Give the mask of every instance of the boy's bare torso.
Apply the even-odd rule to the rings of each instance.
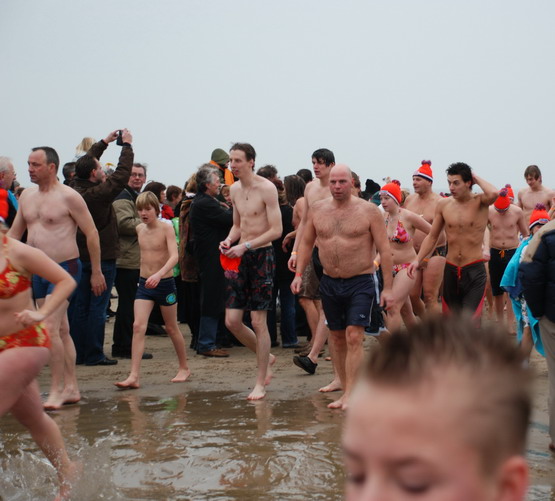
[[[166,232],[173,229],[169,228],[166,224],[158,220],[151,226],[142,223],[137,226],[137,231],[140,250],[140,277],[147,278],[159,271],[167,262],[170,256],[169,255]],[[163,278],[168,278],[172,276],[172,269],[162,277]]]

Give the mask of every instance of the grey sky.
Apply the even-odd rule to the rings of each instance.
[[[333,150],[338,161],[346,163],[364,179],[397,178],[409,188],[412,173],[423,159],[432,159],[437,190],[446,188],[444,169],[453,161],[464,161],[499,187],[509,182],[518,188],[524,186],[523,169],[532,162],[541,166],[545,185],[555,187],[553,125],[555,118],[554,77],[555,29],[555,3],[551,1],[423,1],[237,0],[120,0],[116,1],[4,0],[0,3],[0,61],[3,71],[1,99],[2,123],[0,154],[15,158],[19,182],[30,185],[25,163],[31,146],[48,145],[57,149],[63,162],[70,161],[82,136],[104,137],[112,129],[127,127],[133,132],[136,160],[149,163],[149,178],[180,186],[217,146],[227,150],[233,141],[250,141],[258,151],[257,166],[273,162],[283,176],[309,166],[311,152],[323,146]],[[119,149],[113,144],[102,161],[116,161]]]

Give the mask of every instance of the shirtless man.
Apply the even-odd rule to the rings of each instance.
[[[490,259],[489,264],[490,280],[496,314],[498,322],[504,323],[503,314],[504,309],[507,302],[506,326],[513,332],[515,319],[507,293],[501,288],[500,283],[506,268],[520,243],[519,234],[526,237],[530,234],[521,208],[513,204],[509,193],[508,186],[499,191],[499,195],[493,205],[489,207],[490,240]]]
[[[230,150],[231,173],[239,180],[232,185],[230,191],[233,208],[233,225],[227,238],[220,243],[220,252],[229,258],[241,258],[237,276],[227,279],[227,295],[225,321],[228,328],[243,344],[257,354],[257,374],[254,388],[247,398],[251,400],[261,400],[264,396],[272,375],[271,367],[275,362],[275,357],[270,354],[270,338],[267,326],[267,312],[272,306],[273,279],[275,264],[272,242],[281,236],[282,232],[281,214],[278,202],[277,189],[272,182],[254,173],[256,153],[253,147],[246,143],[235,143]],[[253,331],[243,323],[243,314],[245,310],[250,311]]]
[[[440,309],[438,299],[443,278],[445,263],[445,257],[447,252],[445,232],[441,231],[437,245],[430,258],[426,260],[421,274],[417,275],[416,282],[411,292],[410,297],[415,314],[422,318],[425,312],[432,313],[439,313]],[[432,191],[433,175],[430,161],[423,160],[420,168],[414,172],[412,179],[415,193],[408,196],[403,207],[417,214],[431,224],[433,220],[437,205],[442,197]],[[415,250],[418,253],[426,234],[419,230],[416,230],[413,241]],[[420,299],[423,293],[424,302]]]
[[[518,206],[524,210],[524,220],[528,221],[532,212],[537,204],[541,203],[545,205],[548,211],[555,205],[555,192],[542,184],[542,176],[539,167],[535,165],[530,165],[525,170],[524,177],[529,187],[521,189],[518,193]]]
[[[38,147],[33,149],[28,159],[28,169],[31,181],[39,186],[25,189],[19,200],[19,210],[8,235],[19,240],[27,228],[28,232],[27,244],[40,249],[72,275],[75,280],[79,282],[81,266],[76,239],[78,226],[86,237],[87,246],[90,253],[92,266],[91,287],[95,295],[99,295],[107,288],[100,267],[100,251],[98,231],[82,197],[73,189],[60,183],[57,178],[59,158],[55,150],[49,147]],[[44,321],[52,337],[50,366],[52,379],[49,397],[44,404],[45,409],[50,410],[60,409],[64,405],[78,402],[80,398],[75,369],[76,356],[75,347],[69,333],[67,314],[68,300]],[[33,280],[33,294],[39,308],[48,301],[53,288],[52,284],[34,275]]]
[[[408,274],[411,278],[424,261],[435,249],[442,230],[445,229],[448,247],[443,282],[443,313],[453,310],[467,309],[471,311],[475,320],[481,317],[485,294],[487,278],[482,251],[485,230],[488,221],[489,207],[496,199],[498,194],[494,186],[475,175],[466,163],[453,163],[447,170],[447,180],[452,196],[438,202],[430,232],[421,245],[418,255],[408,269]],[[471,189],[474,182],[482,189],[483,193],[473,194]]]
[[[288,264],[291,271],[296,272],[297,254],[308,212],[312,205],[318,201],[331,197],[329,182],[330,173],[335,164],[335,158],[333,152],[324,148],[315,151],[312,156],[313,169],[316,179],[305,186],[304,199],[298,201],[296,205],[300,204],[301,221],[297,230],[294,247]],[[319,296],[314,302],[318,312],[318,323],[312,341],[309,353],[305,355],[294,356],[294,363],[310,374],[315,372],[319,355],[329,336],[329,330],[326,324],[326,319]],[[306,271],[305,280],[303,288],[317,292],[323,271],[319,256],[317,241],[313,251],[312,264],[313,270]],[[318,390],[322,392],[330,392],[342,390],[339,374],[334,373],[334,381]],[[332,341],[330,347],[333,361],[333,350]]]
[[[364,328],[368,325],[375,297],[374,277],[376,249],[380,253],[384,280],[384,285],[380,304],[388,309],[392,304],[392,259],[383,218],[376,206],[352,195],[353,180],[350,169],[344,165],[336,165],[330,172],[329,186],[332,196],[313,203],[309,209],[299,247],[296,276],[291,285],[292,291],[297,294],[301,287],[303,271],[309,261],[316,237],[318,239],[319,251],[324,273],[320,283],[320,290],[324,311],[334,343],[334,362],[345,393],[337,400],[329,404],[329,408],[345,409],[350,392],[363,357]]]

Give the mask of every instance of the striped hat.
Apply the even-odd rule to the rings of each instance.
[[[401,205],[402,198],[401,187],[399,180],[393,180],[382,187],[380,191],[380,195],[388,195],[396,201],[398,205]]]
[[[529,227],[530,231],[535,225],[541,224],[542,226],[550,221],[548,213],[544,204],[538,203],[532,213],[530,218]]]
[[[413,173],[413,176],[419,176],[430,181],[431,182],[433,182],[433,175],[431,167],[432,162],[429,160],[423,160],[420,167]]]

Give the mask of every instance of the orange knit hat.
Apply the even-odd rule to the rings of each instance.
[[[548,213],[544,204],[538,203],[532,213],[530,218],[529,227],[530,231],[535,225],[541,224],[542,226],[550,221]]]
[[[495,202],[494,201],[494,206],[498,211],[502,212],[507,211],[511,204],[511,201],[509,195],[509,193],[507,187],[503,188],[499,191],[499,195]]]
[[[397,180],[393,180],[385,185],[380,189],[380,194],[385,194],[390,196],[396,201],[398,205],[401,205],[402,198],[401,187],[401,183]]]
[[[433,182],[433,175],[431,167],[432,162],[429,160],[423,160],[420,167],[413,173],[413,176],[419,176],[430,181],[431,182]]]

